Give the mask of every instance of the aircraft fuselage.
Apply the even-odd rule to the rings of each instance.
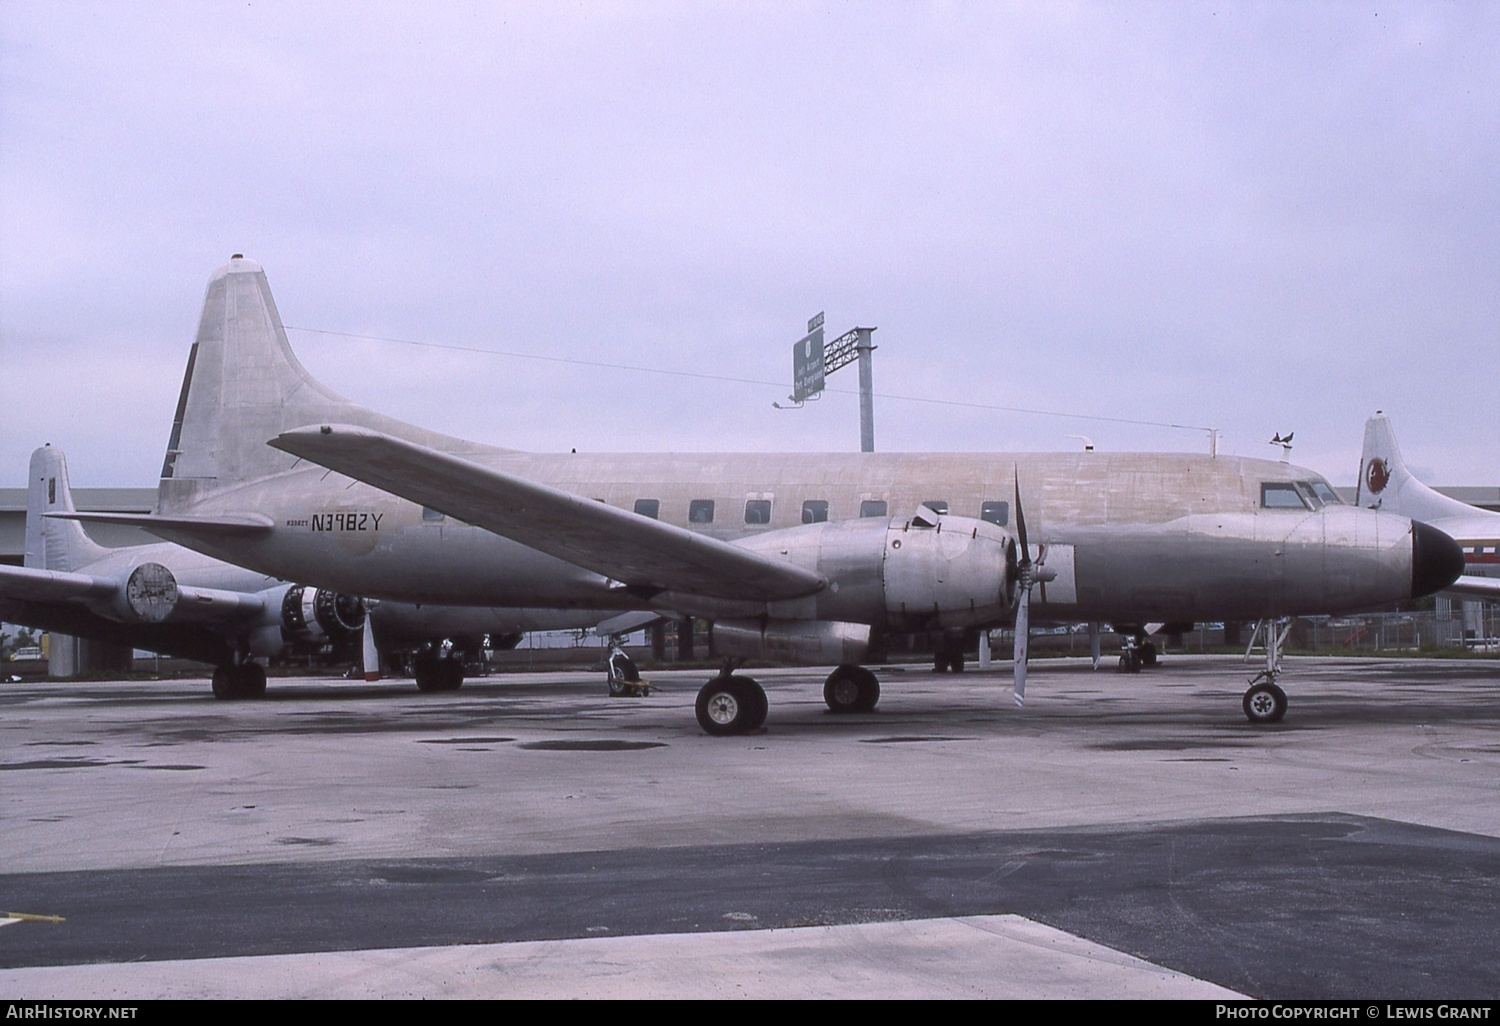
[[[1413,528],[1407,519],[1308,499],[1310,482],[1327,483],[1311,471],[1267,460],[1175,454],[542,454],[476,449],[463,455],[480,464],[755,549],[778,546],[781,533],[811,522],[867,519],[871,530],[895,531],[923,505],[1011,529],[1017,475],[1033,542],[1056,577],[1037,588],[1033,614],[1043,619],[1123,621],[1244,619],[1371,608],[1412,596]],[[217,492],[184,511],[204,515],[257,511],[275,521],[268,535],[228,540],[210,533],[160,533],[275,576],[314,580],[339,591],[413,602],[605,609],[642,608],[642,597],[613,586],[607,578],[316,466],[303,467]],[[671,607],[697,615],[837,620],[855,579],[795,602],[765,604],[673,594]],[[1300,481],[1303,505],[1267,509],[1264,489],[1294,489]]]

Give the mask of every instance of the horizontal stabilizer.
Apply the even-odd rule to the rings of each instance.
[[[180,533],[210,535],[257,535],[270,533],[275,523],[270,517],[255,513],[206,516],[142,514],[102,512],[53,512],[44,514],[48,517],[100,523],[127,524],[160,534]]]
[[[285,432],[269,442],[272,446],[617,581],[645,595],[666,591],[757,601],[789,600],[817,593],[828,583],[821,574],[741,547],[481,465],[462,458],[369,429],[345,425],[324,425]]]

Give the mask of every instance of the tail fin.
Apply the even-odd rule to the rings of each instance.
[[[1366,421],[1357,496],[1358,506],[1380,509],[1421,521],[1429,521],[1458,516],[1470,516],[1475,512],[1473,507],[1437,492],[1412,476],[1403,460],[1388,418],[1378,413]]]
[[[79,522],[42,516],[51,511],[75,512],[64,453],[59,449],[46,445],[34,451],[30,461],[25,537],[24,565],[31,568],[61,571],[76,571],[106,554],[108,550],[88,537]]]
[[[297,458],[267,446],[266,441],[287,430],[319,423],[342,423],[368,427],[411,440],[454,441],[369,411],[328,390],[311,376],[294,356],[261,265],[237,254],[209,280],[197,335],[189,357],[159,483],[157,512],[165,514],[183,509],[209,493],[291,469]]]

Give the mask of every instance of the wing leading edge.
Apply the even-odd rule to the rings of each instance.
[[[821,591],[828,581],[819,573],[712,538],[369,429],[345,425],[325,425],[287,431],[269,442],[272,446],[617,581],[646,597],[662,591],[679,591],[706,596],[771,601],[799,598]]]

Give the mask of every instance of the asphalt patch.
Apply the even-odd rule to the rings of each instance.
[[[629,741],[604,739],[572,741],[568,740],[529,742],[519,744],[517,747],[528,750],[551,751],[573,751],[606,752],[632,751],[666,747],[664,742]]]

